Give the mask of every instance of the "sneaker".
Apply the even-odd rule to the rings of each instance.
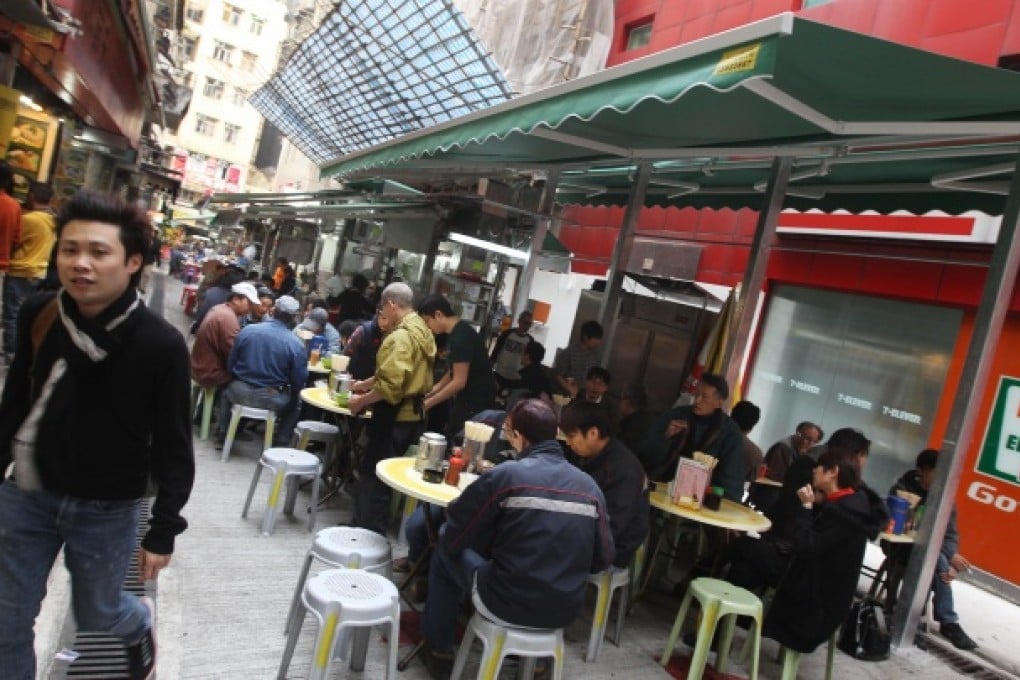
[[[126,647],[129,677],[133,680],[150,680],[155,677],[157,654],[156,631],[156,616],[155,605],[151,597],[141,597],[140,602],[150,611],[150,627],[139,642],[133,645]]]
[[[448,680],[451,676],[454,663],[454,654],[451,652],[440,652],[431,648],[428,643],[424,643],[424,645],[420,652],[420,656],[430,676],[434,680]]]
[[[956,648],[967,651],[976,649],[978,647],[977,643],[966,634],[959,623],[941,623],[940,630],[941,635],[950,641]]]

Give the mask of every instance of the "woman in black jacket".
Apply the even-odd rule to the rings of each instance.
[[[888,520],[884,501],[860,482],[860,471],[856,455],[849,450],[831,446],[820,457],[814,469],[812,484],[805,485],[797,491],[801,506],[791,517],[787,534],[792,541],[792,560],[778,588],[764,625],[764,635],[795,651],[809,653],[829,638],[847,616],[853,601],[867,542],[875,539]]]

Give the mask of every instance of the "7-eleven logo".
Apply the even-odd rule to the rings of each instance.
[[[977,472],[1020,486],[1020,379],[1003,376],[1000,381],[976,467]]]

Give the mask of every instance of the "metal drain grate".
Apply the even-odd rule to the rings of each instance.
[[[916,637],[915,644],[921,649],[944,662],[951,668],[968,677],[980,680],[1014,680],[1014,676],[999,670],[987,662],[967,654],[960,653],[937,637],[930,633],[919,632]]]
[[[126,653],[122,640],[107,633],[82,631],[77,633],[71,647],[80,656],[64,668],[63,674],[54,677],[78,680],[119,680],[128,678]],[[124,590],[138,597],[146,595],[155,599],[155,582],[150,589],[140,578],[140,567],[136,553],[132,559],[125,579]],[[151,506],[151,499],[143,499],[139,525],[136,532],[136,546],[140,543],[147,529]]]

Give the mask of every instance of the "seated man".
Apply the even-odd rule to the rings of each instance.
[[[236,337],[241,328],[240,321],[250,310],[261,305],[255,289],[250,283],[239,283],[232,287],[230,296],[226,302],[213,307],[206,316],[199,328],[191,352],[191,378],[204,388],[219,387],[229,383],[232,377],[227,367],[227,362]]]
[[[619,417],[619,410],[616,398],[608,393],[611,379],[609,371],[600,366],[593,366],[587,371],[583,389],[579,391],[573,403],[584,402],[595,404],[605,411],[609,420],[611,433],[615,435],[617,429]]]
[[[517,460],[499,465],[469,486],[447,509],[447,522],[440,530],[439,543],[431,558],[428,597],[422,619],[422,629],[426,645],[422,657],[433,678],[449,678],[453,657],[457,615],[463,595],[473,589],[480,614],[494,621],[524,627],[561,628],[575,619],[581,610],[587,575],[606,570],[615,558],[604,496],[592,478],[568,463],[556,438],[557,420],[553,407],[537,399],[519,401],[508,415],[503,427],[513,448],[519,452]]]
[[[315,335],[320,335],[324,337],[327,343],[325,351],[326,356],[340,352],[340,332],[328,322],[328,311],[322,306],[313,306],[303,321],[296,326],[293,332],[297,336],[300,330],[305,330]],[[318,301],[312,305],[318,305]]]
[[[940,633],[959,649],[972,650],[977,648],[977,643],[966,634],[959,623],[959,618],[955,610],[951,583],[957,576],[970,568],[970,562],[958,552],[959,536],[956,524],[956,509],[954,504],[942,543],[933,579],[934,603],[934,619],[940,623]],[[898,491],[906,491],[920,496],[923,505],[933,480],[938,454],[937,450],[927,449],[920,452],[916,460],[916,468],[908,471],[891,487],[890,494],[894,495]],[[905,566],[909,559],[912,546],[899,544],[895,545],[882,544],[890,558]]]
[[[511,392],[511,396],[520,395],[526,397],[549,399],[554,391],[547,371],[542,362],[546,352],[545,347],[536,341],[531,341],[525,348],[521,358],[521,368],[519,372],[519,387]],[[508,407],[512,405],[510,396],[507,400]]]
[[[875,539],[888,520],[884,501],[868,488],[861,485],[858,458],[853,451],[830,446],[814,466],[812,483],[798,489],[799,508],[788,529],[791,542],[791,560],[785,575],[781,580],[763,626],[764,635],[795,651],[808,654],[828,639],[847,617],[855,595],[867,542]],[[739,577],[731,569],[730,580],[741,586]]]
[[[645,389],[639,384],[633,383],[625,387],[620,397],[619,406],[620,419],[618,431],[618,439],[632,451],[636,451],[641,442],[653,424],[660,414],[649,408]]]
[[[731,411],[731,417],[740,430],[743,436],[743,444],[745,463],[745,480],[751,483],[755,480],[764,457],[760,448],[748,436],[750,432],[759,421],[761,412],[759,407],[751,402],[744,400],[735,404]]]
[[[276,301],[274,316],[260,323],[245,326],[237,336],[228,360],[228,367],[234,379],[227,385],[220,403],[216,435],[216,448],[222,448],[230,418],[230,409],[235,404],[275,411],[278,417],[274,436],[274,446],[286,446],[299,416],[299,394],[307,379],[307,356],[304,346],[290,331],[300,306],[293,297],[283,296]]]
[[[602,491],[606,501],[615,548],[616,556],[613,565],[618,570],[626,569],[630,564],[636,551],[646,538],[649,526],[649,496],[647,480],[643,469],[634,454],[616,438],[611,436],[611,427],[607,411],[596,404],[578,401],[566,406],[561,413],[560,428],[572,453],[567,456],[569,461],[591,475]]]
[[[636,453],[653,481],[672,481],[680,457],[691,458],[695,451],[704,452],[719,459],[712,475],[712,486],[722,486],[725,498],[737,502],[741,502],[744,491],[744,458],[742,436],[737,426],[729,416],[721,410],[729,394],[728,384],[722,376],[714,374],[704,374],[697,385],[694,403],[690,406],[674,407],[658,418],[649,430]]]
[[[766,476],[773,481],[783,482],[786,472],[791,465],[799,456],[808,455],[810,449],[821,442],[824,436],[822,429],[817,425],[807,420],[798,424],[794,434],[780,440],[771,446],[765,454],[764,461],[768,468]]]

